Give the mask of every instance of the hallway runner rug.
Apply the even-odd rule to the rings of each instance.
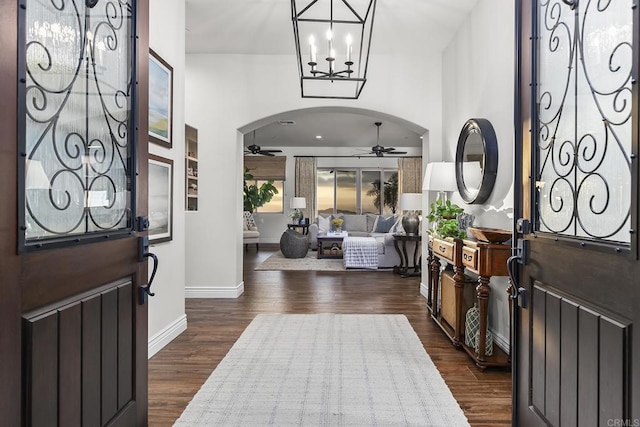
[[[466,418],[404,315],[274,314],[261,314],[254,319],[192,400],[175,425],[180,426],[461,426],[468,426]]]

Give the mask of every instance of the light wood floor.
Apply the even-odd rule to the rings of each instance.
[[[254,271],[255,266],[277,250],[276,245],[261,245],[259,253],[252,246],[245,254],[244,271],[245,293],[237,299],[186,299],[188,329],[149,361],[149,426],[170,426],[177,419],[191,399],[254,317],[261,313],[394,313],[405,314],[472,425],[477,426],[509,425],[511,418],[511,373],[504,370],[478,370],[464,352],[454,349],[450,342],[427,315],[425,306],[426,301],[419,293],[419,278],[401,278],[389,272],[288,272]]]

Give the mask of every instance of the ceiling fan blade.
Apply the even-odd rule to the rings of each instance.
[[[283,150],[275,149],[271,149],[267,150],[261,150],[261,152],[266,153],[281,153],[282,151]]]
[[[405,151],[393,151],[392,153],[388,153],[388,154],[401,155],[407,154],[407,152]]]
[[[265,156],[273,156],[275,155],[270,152],[261,150],[258,153]]]

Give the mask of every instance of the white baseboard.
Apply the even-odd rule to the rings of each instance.
[[[244,282],[241,282],[240,284],[234,287],[223,287],[201,286],[203,287],[189,286],[185,287],[185,298],[237,298],[244,293]]]
[[[180,317],[148,340],[148,357],[149,359],[168,344],[174,339],[187,329],[187,317],[186,314]]]
[[[420,284],[420,294],[424,297],[428,299],[428,286],[422,282]]]
[[[509,339],[500,334],[499,334],[493,330],[490,329],[493,335],[493,340],[495,344],[508,354],[510,350],[510,346]]]

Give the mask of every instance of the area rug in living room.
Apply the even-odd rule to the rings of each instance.
[[[288,271],[345,271],[344,262],[342,259],[329,259],[325,258],[321,259],[317,259],[317,252],[309,251],[305,258],[301,258],[293,259],[285,258],[281,251],[277,251],[259,265],[255,267],[255,270]]]
[[[306,314],[261,314],[254,319],[192,400],[175,425],[180,426],[399,426],[468,426],[466,418],[404,315]]]

